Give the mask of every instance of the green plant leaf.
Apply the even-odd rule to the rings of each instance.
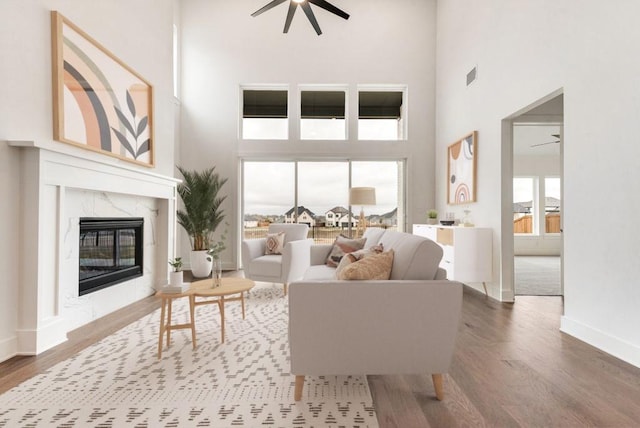
[[[227,178],[222,178],[215,171],[215,167],[210,168],[203,171],[190,171],[178,166],[179,170],[183,177],[183,182],[177,185],[177,191],[185,208],[177,211],[177,221],[189,235],[193,251],[208,250],[212,243],[212,238],[215,231],[226,215],[220,206],[227,197],[218,195],[223,185],[227,182]]]

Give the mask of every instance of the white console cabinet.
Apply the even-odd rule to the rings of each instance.
[[[448,279],[466,283],[473,282],[482,283],[486,295],[487,294],[486,283],[492,281],[492,229],[488,228],[428,225],[424,224],[413,224],[413,234],[429,238],[440,245],[443,249],[443,256],[440,267],[446,270]]]

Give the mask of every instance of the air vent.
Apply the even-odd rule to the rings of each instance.
[[[474,67],[472,70],[467,73],[466,78],[466,83],[468,87],[472,82],[476,80],[477,74],[477,67]]]

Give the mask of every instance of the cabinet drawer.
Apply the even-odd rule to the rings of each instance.
[[[454,232],[452,229],[448,228],[438,228],[437,231],[436,238],[436,242],[437,242],[442,245],[446,246],[450,246],[454,244]]]

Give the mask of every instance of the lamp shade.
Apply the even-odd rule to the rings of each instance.
[[[353,187],[349,189],[349,205],[376,205],[376,201],[375,188],[371,187]]]

